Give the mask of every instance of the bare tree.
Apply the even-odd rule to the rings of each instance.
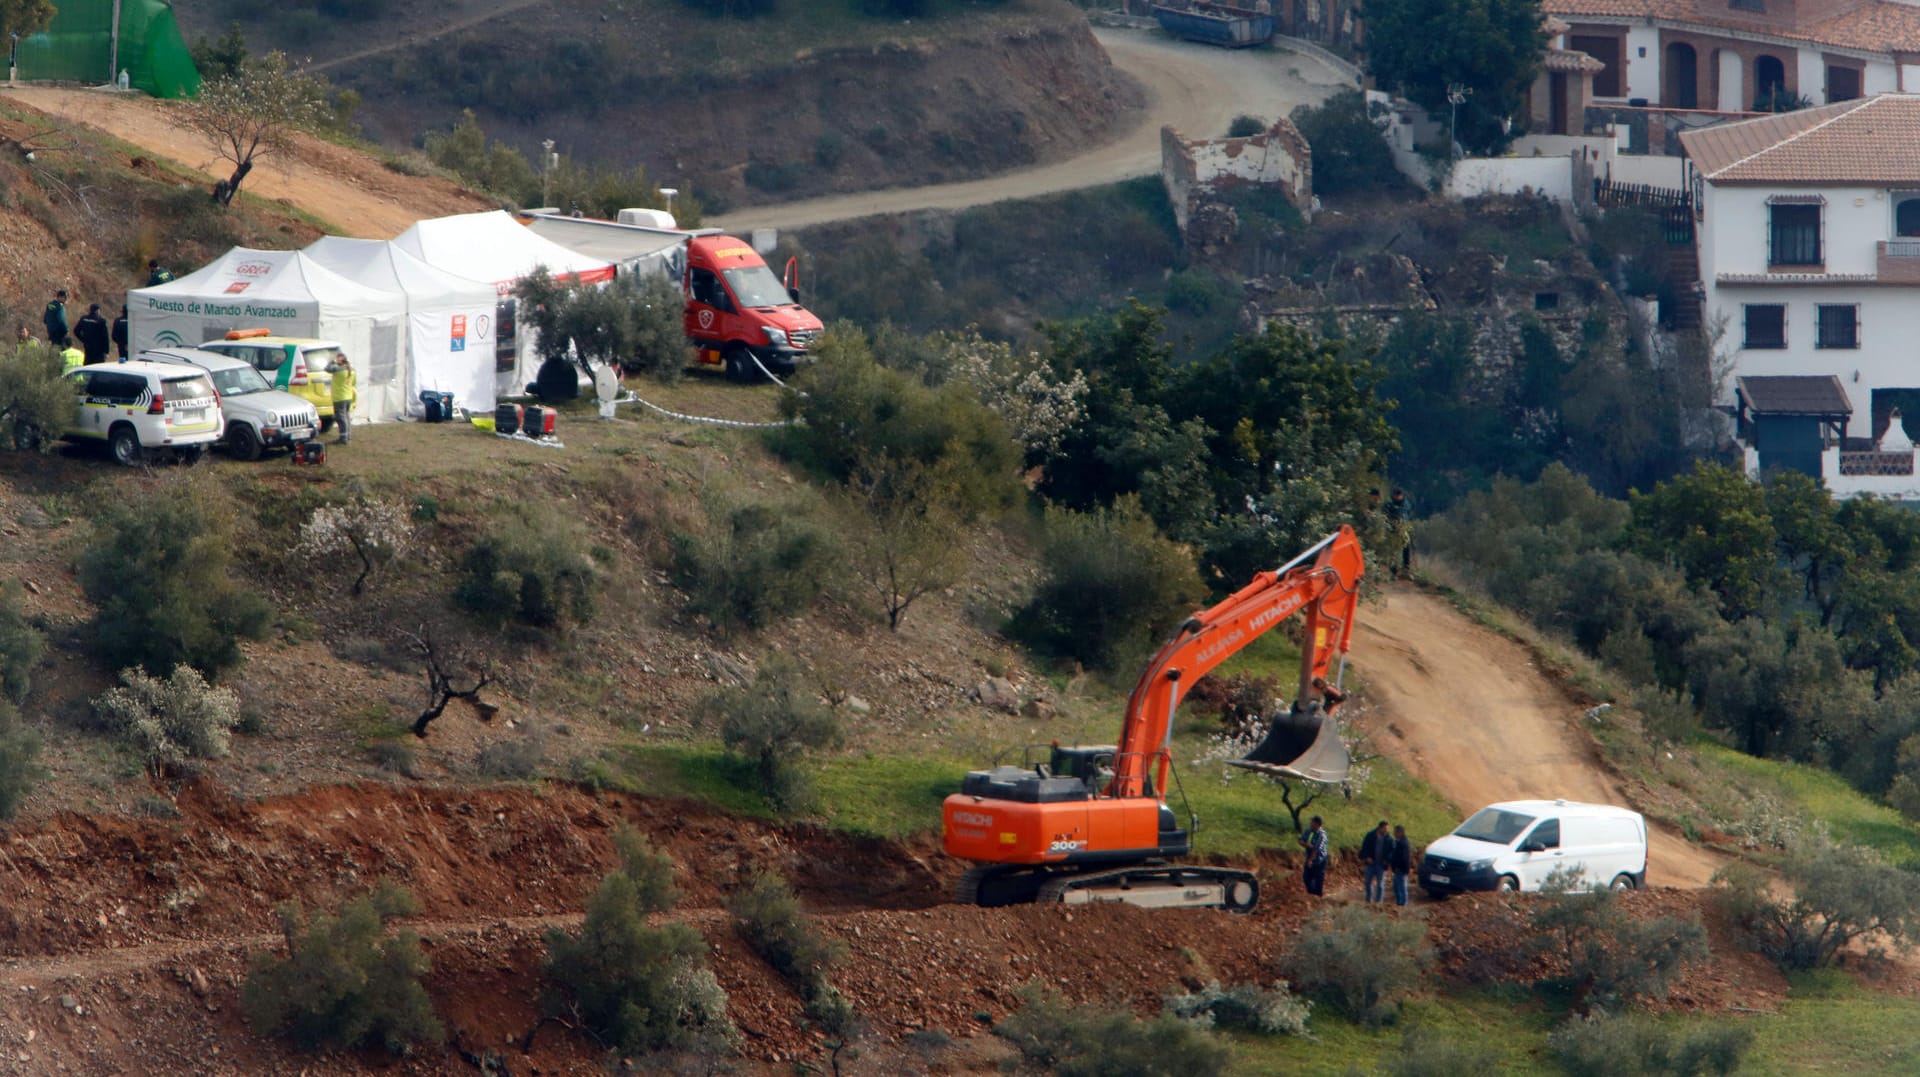
[[[425,739],[429,725],[443,714],[446,707],[454,699],[464,699],[482,721],[490,721],[498,708],[481,700],[479,694],[491,681],[491,666],[483,666],[476,672],[469,664],[469,673],[474,674],[474,682],[467,688],[456,688],[431,637],[423,626],[419,633],[402,632],[423,661],[428,680],[428,705],[414,721],[412,731],[417,738]]]
[[[284,54],[276,51],[249,62],[238,74],[221,76],[204,82],[199,97],[188,106],[188,124],[205,138],[219,158],[234,165],[229,177],[214,184],[213,197],[221,205],[229,204],[258,159],[292,153],[294,131],[321,126],[328,113],[326,87],[320,79],[292,70]]]

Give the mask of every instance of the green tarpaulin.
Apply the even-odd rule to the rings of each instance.
[[[47,30],[19,40],[16,55],[19,79],[26,81],[61,81],[103,85],[113,83],[121,69],[128,73],[131,86],[159,98],[191,97],[199,91],[200,79],[180,31],[170,3],[157,0],[56,0],[58,10]],[[116,71],[113,25],[116,6],[120,12]]]

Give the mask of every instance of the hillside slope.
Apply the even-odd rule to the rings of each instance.
[[[421,218],[497,208],[497,203],[439,177],[402,175],[365,154],[307,135],[295,135],[295,154],[289,158],[262,158],[242,189],[259,197],[282,202],[316,217],[336,233],[365,238],[392,238]],[[202,136],[184,125],[178,104],[135,95],[115,95],[96,91],[33,86],[4,89],[6,96],[68,122],[84,123],[204,177],[208,186],[231,170],[211,150]]]

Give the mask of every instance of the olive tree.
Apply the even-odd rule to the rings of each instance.
[[[236,74],[218,76],[203,83],[200,94],[191,103],[185,116],[190,127],[202,135],[220,159],[234,166],[228,177],[215,183],[213,198],[222,205],[229,204],[259,159],[292,153],[295,131],[322,126],[329,115],[326,87],[323,81],[292,69],[285,54],[277,51],[247,62]]]

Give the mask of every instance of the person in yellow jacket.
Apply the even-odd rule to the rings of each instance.
[[[69,371],[85,365],[85,355],[81,348],[70,340],[66,347],[60,352],[63,363],[63,370]]]
[[[355,373],[347,357],[341,354],[331,366],[332,384],[331,394],[335,420],[338,432],[338,443],[343,444],[349,443],[352,407],[356,399]]]

